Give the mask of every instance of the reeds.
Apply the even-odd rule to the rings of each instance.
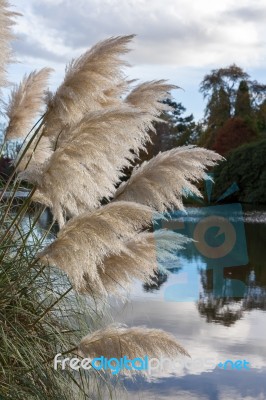
[[[80,340],[81,331],[85,335],[84,324],[84,318],[92,319],[87,310],[87,306],[78,303],[78,298],[74,294],[64,295],[69,286],[64,278],[49,268],[43,269],[35,260],[36,251],[44,246],[48,231],[46,229],[41,235],[38,226],[38,211],[35,218],[31,211],[31,218],[29,226],[25,226],[28,218],[24,218],[22,223],[14,225],[12,232],[13,238],[9,234],[4,240],[5,225],[1,225],[0,232],[1,236],[0,249],[0,327],[0,399],[39,400],[44,398],[56,400],[79,398],[83,388],[79,389],[81,377],[86,382],[85,386],[90,387],[87,376],[74,377],[71,371],[66,371],[64,375],[53,370],[51,360],[56,353],[58,348],[67,348]],[[6,222],[7,226],[12,223],[16,215],[15,210],[19,211],[18,205],[12,209]]]

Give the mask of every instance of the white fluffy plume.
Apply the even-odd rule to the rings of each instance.
[[[155,213],[148,207],[134,203],[128,202],[121,202],[117,203],[111,203],[91,213],[87,213],[71,219],[59,233],[57,238],[54,242],[41,252],[38,256],[43,263],[57,266],[67,273],[74,287],[79,290],[84,283],[84,274],[88,274],[92,281],[99,280],[98,266],[102,264],[104,257],[110,254],[117,254],[126,249],[124,242],[132,238],[141,230],[151,224]]]
[[[149,133],[153,129],[152,122],[164,110],[169,107],[160,102],[170,96],[169,91],[175,87],[162,80],[149,82],[137,86],[128,96],[124,102],[119,97],[131,82],[126,82],[120,69],[125,63],[119,57],[128,50],[127,45],[134,35],[122,37],[114,38],[99,43],[77,60],[72,63],[68,70],[64,81],[57,91],[55,95],[50,98],[44,124],[43,138],[33,154],[32,160],[27,169],[20,177],[37,185],[39,195],[37,201],[45,200],[45,204],[50,204],[55,217],[63,227],[65,216],[73,217],[83,212],[97,208],[103,198],[111,199],[122,176],[121,169],[130,166],[132,161],[136,158],[140,150],[145,148],[145,143],[150,140]],[[35,169],[30,167],[36,163],[38,158],[46,163]],[[57,150],[54,152],[49,150],[50,143],[43,142],[47,135],[51,141],[51,146]],[[48,146],[48,151],[43,151],[41,143]],[[32,152],[28,151],[24,158],[31,157]]]
[[[111,197],[115,191],[115,185],[120,181],[122,168],[129,165],[131,160],[135,158],[139,150],[149,138],[147,131],[149,130],[149,116],[137,109],[122,107],[124,108],[91,113],[72,128],[71,133],[65,128],[58,139],[60,146],[43,166],[42,174],[39,170],[27,170],[20,175],[21,179],[27,180],[37,185],[39,192],[51,202],[54,216],[62,226],[64,222],[64,215],[75,216],[87,210],[92,210],[100,205],[101,199]]]
[[[122,183],[115,194],[114,201],[124,200],[133,201],[148,205],[160,212],[164,212],[169,209],[176,207],[183,210],[182,196],[188,191],[201,197],[201,195],[195,184],[205,177],[205,172],[207,168],[216,164],[222,157],[218,154],[207,149],[190,146],[184,146],[160,153],[148,162],[144,162],[141,166],[134,169],[130,178],[127,182]]]
[[[116,105],[120,94],[124,92],[125,88],[125,83],[122,67],[128,64],[120,58],[122,55],[128,52],[128,45],[134,35],[114,37],[98,43],[77,59],[72,61],[67,68],[65,78],[63,82],[48,103],[48,111],[45,120],[46,124],[45,135],[56,137],[66,125],[71,125],[76,123],[88,112],[95,111],[103,107]]]
[[[130,104],[140,109],[149,113],[154,117],[158,116],[164,111],[170,110],[172,108],[168,105],[163,103],[162,101],[168,99],[166,98],[171,98],[170,90],[177,89],[177,86],[169,84],[164,80],[155,81],[145,82],[139,85],[130,92],[125,101]]]
[[[108,255],[103,259],[102,264],[98,269],[99,276],[100,280],[92,281],[90,274],[84,274],[84,288],[80,289],[83,293],[88,293],[95,298],[114,294],[119,297],[124,296],[136,278],[146,283],[150,283],[155,272],[162,271],[166,272],[164,266],[166,262],[176,263],[178,259],[178,253],[190,239],[182,235],[166,230],[159,230],[154,233],[144,232],[140,233],[135,237],[125,242],[125,249],[120,252],[121,253]]]
[[[115,358],[119,359],[125,356],[129,359],[149,357],[150,358],[154,358],[169,357],[170,359],[174,359],[181,355],[185,356],[189,356],[188,352],[179,344],[174,336],[164,331],[157,329],[150,329],[142,327],[133,327],[129,328],[119,325],[111,325],[103,329],[99,330],[84,337],[79,344],[79,351],[83,357],[95,358],[103,356],[109,359],[111,358]],[[128,371],[124,369],[120,372],[123,374],[136,373],[140,371],[134,370]]]
[[[25,138],[28,133],[37,115],[39,114],[44,103],[45,92],[49,76],[52,71],[50,68],[44,68],[39,71],[32,71],[29,75],[25,75],[21,83],[15,86],[11,92],[8,104],[6,108],[6,113],[9,118],[9,123],[6,130],[5,139]]]
[[[43,164],[52,156],[53,152],[52,144],[49,138],[44,136],[40,134],[35,137],[33,141],[29,145],[28,141],[25,141],[14,163],[18,172],[23,171],[27,168],[27,175],[33,173],[33,176],[41,175],[43,168]]]
[[[12,60],[12,52],[11,48],[10,43],[14,38],[14,36],[12,32],[11,27],[14,23],[12,18],[20,14],[9,11],[10,3],[6,0],[0,0],[0,52],[1,56],[0,61],[0,87],[3,87],[7,85],[6,74],[6,70],[7,66]]]

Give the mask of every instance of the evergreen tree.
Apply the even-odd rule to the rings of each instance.
[[[252,108],[250,94],[249,88],[247,82],[244,80],[242,80],[239,85],[236,96],[235,107],[235,115],[236,117],[240,117],[245,119],[249,119],[252,118],[252,113],[253,115]]]
[[[178,146],[186,145],[191,144],[196,144],[197,140],[201,133],[202,129],[201,123],[195,123],[193,114],[185,116],[182,115],[186,112],[186,108],[180,103],[177,103],[169,99],[164,102],[172,107],[172,111],[167,114],[168,130],[169,142],[167,143],[169,147],[167,149]]]
[[[199,144],[204,146],[208,148],[212,148],[216,138],[217,132],[230,117],[231,115],[231,105],[229,95],[223,87],[220,87],[220,89],[214,90],[208,102],[206,109],[205,118],[207,128],[203,134],[200,139]]]
[[[266,100],[264,100],[264,101],[260,106],[256,114],[256,124],[258,131],[260,135],[266,135]]]
[[[215,90],[212,95],[208,103],[207,117],[207,121],[208,127],[214,130],[222,126],[225,121],[230,118],[230,114],[231,108],[230,99],[228,94],[222,86],[219,90]]]

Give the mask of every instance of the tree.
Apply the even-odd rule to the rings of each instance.
[[[257,114],[266,98],[266,85],[261,84],[254,80],[251,80],[249,75],[239,67],[234,64],[224,68],[216,69],[211,71],[211,73],[206,75],[200,85],[200,91],[207,100],[207,104],[205,110],[205,130],[200,138],[198,144],[203,145],[208,148],[212,149],[214,145],[219,130],[229,118],[233,116],[240,117],[249,123],[252,129],[256,131],[256,124],[259,128],[263,127],[263,119],[257,117]]]
[[[239,67],[233,64],[225,68],[216,69],[211,71],[211,73],[206,75],[200,85],[200,92],[203,93],[204,98],[210,98],[214,92],[218,92],[221,88],[225,90],[229,97],[231,105],[233,104],[235,99],[236,91],[235,87],[239,81],[243,80],[247,81],[249,79],[249,75],[245,72]]]
[[[244,119],[251,119],[253,114],[252,109],[250,94],[248,84],[245,80],[241,80],[243,81],[240,81],[238,89],[236,94],[235,109],[235,115],[236,117],[240,117]]]
[[[238,147],[245,143],[249,142],[257,138],[257,134],[256,133],[249,124],[249,123],[238,117],[233,117],[235,118],[228,119],[225,123],[217,132],[215,141],[213,145],[213,149],[215,149],[218,153],[222,155],[226,155],[229,151]]]
[[[251,80],[249,75],[241,68],[232,63],[229,67],[212,70],[210,74],[205,75],[204,79],[200,84],[200,92],[203,94],[204,98],[210,99],[215,92],[217,93],[222,88],[227,94],[229,98],[231,111],[231,115],[235,114],[236,100],[237,94],[239,91],[239,89],[244,89],[245,92],[248,87],[249,92],[251,107],[257,109],[260,105],[266,98],[266,85],[259,83],[255,80]],[[209,102],[208,102],[204,113],[208,116],[209,112]]]
[[[208,148],[212,148],[216,137],[217,131],[230,117],[230,113],[231,107],[230,100],[227,92],[221,87],[220,89],[214,90],[208,102],[205,113],[205,117],[207,121],[207,127],[203,135],[201,136],[199,144],[204,146]]]
[[[215,129],[221,126],[231,115],[230,113],[231,111],[230,99],[228,94],[222,86],[219,90],[215,90],[212,95],[208,103],[208,124],[210,128]]]
[[[264,100],[264,101],[260,106],[256,114],[256,123],[259,134],[266,135],[266,100]]]
[[[198,127],[194,120],[193,114],[182,116],[186,112],[186,108],[180,103],[176,103],[170,99],[167,99],[163,102],[173,108],[171,111],[161,117],[167,121],[167,132],[164,128],[165,124],[158,123],[156,126],[157,134],[162,137],[164,136],[162,144],[164,146],[162,149],[167,150],[178,145],[190,144],[195,142],[195,132],[197,132]]]

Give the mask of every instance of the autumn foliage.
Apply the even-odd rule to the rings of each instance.
[[[248,122],[239,117],[234,117],[227,120],[224,124],[217,132],[215,142],[212,148],[222,155],[226,155],[229,151],[238,147],[245,143],[250,142],[258,137],[255,131]]]

